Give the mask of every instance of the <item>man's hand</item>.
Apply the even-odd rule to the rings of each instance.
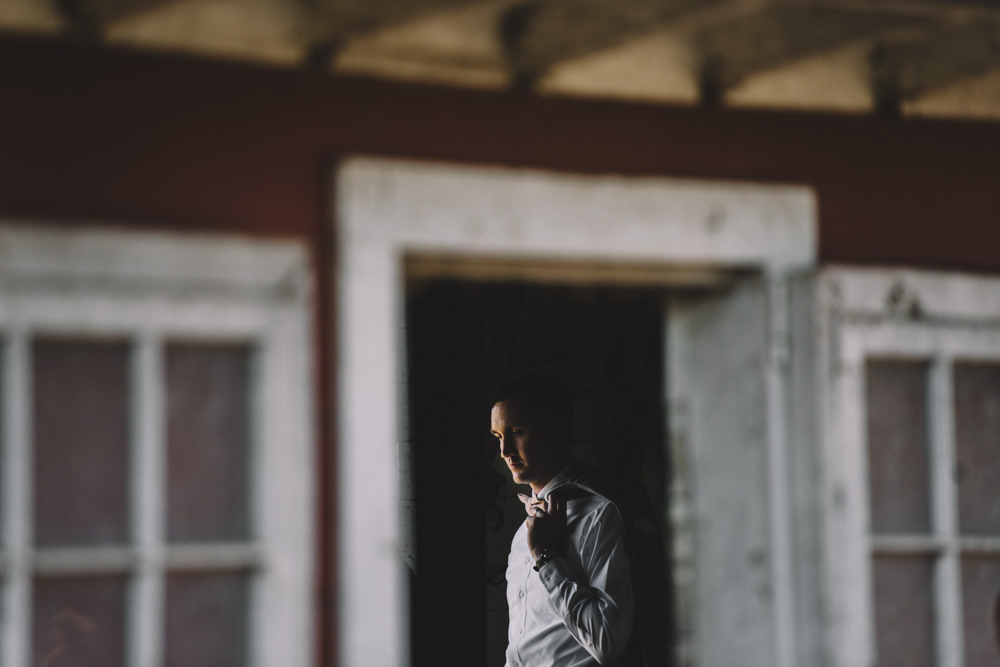
[[[527,527],[527,543],[532,556],[537,559],[543,549],[550,551],[558,551],[562,544],[566,529],[566,506],[564,501],[550,493],[544,501],[532,500],[524,504],[530,516],[526,519]]]

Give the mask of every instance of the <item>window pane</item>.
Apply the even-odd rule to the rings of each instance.
[[[1000,535],[1000,364],[980,364],[963,363],[955,365],[953,374],[956,454],[956,479],[958,486],[959,524],[962,533]]]
[[[867,364],[867,431],[872,530],[876,533],[926,533],[930,531],[930,515],[928,461],[927,394],[928,364],[920,362],[873,361]]]
[[[124,664],[124,634],[126,582],[125,577],[96,577],[92,578],[43,579],[34,581],[33,614],[33,659],[31,664],[49,667],[118,667]]]
[[[875,591],[875,602],[877,665],[881,667],[935,667],[935,635],[932,586],[934,561],[932,557],[880,557],[873,558],[873,571]]]
[[[966,667],[994,667],[998,664],[997,649],[994,640],[990,616],[994,596],[1000,589],[1000,556],[989,557],[962,557],[963,622],[964,626]]]
[[[248,432],[249,403],[248,396],[250,351],[247,346],[201,345],[169,345],[166,358],[168,405],[168,539],[172,541],[190,541],[244,539],[248,536],[247,480],[249,463]]]
[[[35,540],[41,546],[78,544],[123,543],[127,541],[127,483],[129,419],[128,376],[129,348],[127,343],[59,340],[39,340],[33,344],[33,427],[35,467]]]
[[[248,575],[241,573],[218,574],[178,574],[167,576],[167,604],[165,642],[165,667],[242,667],[246,664]]]

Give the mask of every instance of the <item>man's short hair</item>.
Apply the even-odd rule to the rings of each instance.
[[[570,437],[572,421],[572,401],[568,392],[562,382],[548,375],[532,374],[509,380],[494,396],[493,405],[502,402],[510,402],[515,403],[528,414],[529,418],[534,419],[539,427],[552,430],[568,438]]]

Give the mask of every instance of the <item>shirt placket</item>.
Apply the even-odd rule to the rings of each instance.
[[[527,629],[527,622],[529,601],[527,597],[527,585],[532,572],[530,555],[526,554],[523,556],[524,570],[524,575],[521,580],[518,593],[519,613],[519,623],[516,628],[512,629],[512,640],[514,658],[511,663],[511,667],[525,667],[521,658],[521,644]]]

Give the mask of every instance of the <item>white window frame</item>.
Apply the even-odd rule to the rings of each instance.
[[[400,522],[400,503],[405,500],[406,462],[399,452],[406,447],[403,317],[404,264],[409,258],[437,260],[440,267],[495,264],[512,271],[511,259],[548,275],[583,270],[582,278],[598,282],[625,272],[627,279],[666,282],[672,272],[702,271],[714,276],[738,269],[767,273],[780,294],[785,274],[815,265],[816,207],[808,187],[611,176],[578,176],[541,171],[440,164],[360,157],[347,160],[337,169],[335,189],[337,349],[338,541],[338,633],[341,665],[404,667],[409,664],[405,554],[408,526]],[[774,534],[778,667],[794,667],[791,584],[785,572],[792,557],[782,484],[773,484]],[[769,454],[773,474],[783,478],[784,439],[776,427]],[[770,386],[775,415],[782,416],[782,377],[776,373]]]
[[[824,536],[826,654],[831,667],[867,667],[876,661],[872,561],[873,554],[935,554],[936,664],[940,667],[964,666],[960,560],[961,553],[1000,554],[1000,538],[959,537],[955,485],[951,477],[954,461],[951,368],[954,361],[1000,361],[1000,280],[975,276],[906,270],[835,267],[824,271],[817,284],[820,345],[816,356],[821,414],[818,431],[821,452]],[[931,498],[931,537],[878,536],[871,534],[867,467],[865,363],[870,359],[894,359],[928,362],[929,475]]]
[[[1,664],[7,667],[31,663],[31,583],[32,577],[116,573],[128,576],[125,656],[129,667],[154,667],[162,663],[166,572],[247,570],[251,575],[247,651],[251,666],[306,665],[313,663],[314,458],[310,324],[312,291],[307,249],[300,243],[229,237],[119,231],[95,227],[60,229],[38,225],[0,223],[0,351],[2,358],[2,536],[0,583],[4,613],[0,619]],[[128,339],[131,349],[129,510],[130,543],[122,547],[34,548],[32,532],[30,344],[35,335]],[[171,342],[238,342],[252,345],[250,500],[251,534],[248,542],[168,545],[165,536],[165,438],[163,344]]]

